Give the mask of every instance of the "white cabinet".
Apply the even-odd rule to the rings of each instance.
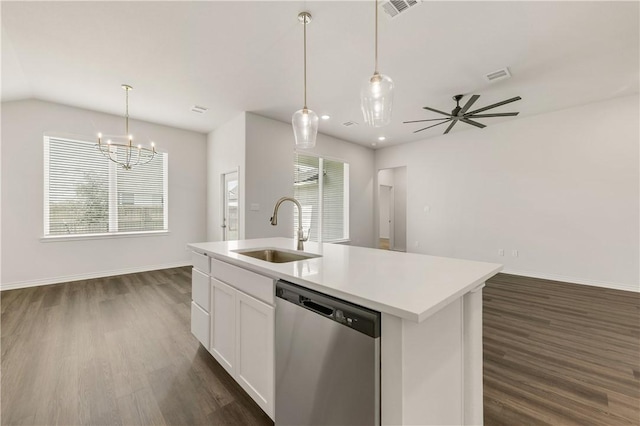
[[[269,416],[274,419],[275,385],[274,368],[275,291],[273,279],[252,272],[206,256],[195,253],[192,257],[194,265],[192,280],[192,332],[211,354]]]
[[[206,349],[209,345],[210,323],[210,317],[209,313],[205,311],[196,303],[192,301],[191,306],[191,331],[194,335],[204,346]]]
[[[192,301],[199,305],[205,312],[210,312],[210,291],[209,276],[193,268],[192,271]]]
[[[205,348],[209,348],[210,338],[210,328],[211,324],[210,311],[210,287],[208,274],[210,269],[209,257],[203,254],[192,252],[191,257],[194,268],[192,270],[192,292],[191,315],[191,333],[203,344]]]
[[[275,389],[274,376],[274,318],[275,308],[241,292],[236,293],[236,379],[243,388],[258,404],[263,410],[273,417]]]
[[[236,333],[236,293],[238,293],[235,289],[225,284],[214,278],[211,278],[212,304],[212,319],[211,346],[210,351],[216,360],[233,376],[235,375]]]

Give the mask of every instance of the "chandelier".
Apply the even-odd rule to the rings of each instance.
[[[115,136],[107,139],[106,143],[103,143],[101,133],[98,134],[98,143],[96,146],[102,154],[111,161],[119,165],[125,170],[130,170],[135,166],[146,164],[150,162],[155,156],[156,152],[154,143],[152,141],[150,149],[139,144],[137,146],[133,145],[133,137],[129,132],[129,91],[133,89],[131,85],[123,84],[122,87],[126,93],[125,130],[125,136]]]

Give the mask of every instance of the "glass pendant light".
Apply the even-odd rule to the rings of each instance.
[[[375,127],[381,127],[390,124],[393,99],[393,91],[394,85],[392,80],[387,76],[378,72],[378,1],[375,0],[375,68],[373,76],[366,80],[362,87],[361,94],[361,107],[364,117],[365,124]]]
[[[304,149],[313,148],[315,145],[319,121],[318,116],[315,112],[307,108],[306,60],[306,26],[311,20],[311,15],[307,12],[301,12],[298,16],[298,20],[303,24],[304,40],[304,105],[302,109],[295,112],[292,118],[292,125],[294,133],[296,148]]]

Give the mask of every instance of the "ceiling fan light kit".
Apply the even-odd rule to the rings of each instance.
[[[98,132],[98,142],[96,145],[97,149],[109,160],[119,165],[125,170],[130,170],[135,166],[147,164],[154,158],[156,153],[155,144],[151,141],[151,148],[145,147],[139,144],[136,146],[133,145],[133,137],[129,132],[129,92],[134,88],[127,84],[123,84],[122,87],[126,93],[125,128],[125,136],[108,138],[106,143],[102,143],[103,135]]]
[[[378,0],[375,0],[375,68],[374,73],[364,84],[361,91],[361,107],[365,123],[374,127],[381,127],[390,124],[393,100],[394,82],[387,76],[378,72]]]
[[[311,14],[307,12],[301,12],[298,16],[298,20],[303,24],[304,44],[304,105],[302,109],[295,112],[292,117],[292,125],[294,133],[295,143],[295,147],[301,149],[309,149],[315,146],[318,128],[319,119],[317,114],[313,111],[307,108],[307,90],[306,67],[306,26],[312,19]]]
[[[519,96],[514,97],[485,107],[483,107],[469,112],[470,107],[479,99],[480,95],[473,95],[462,108],[459,103],[465,95],[455,95],[452,99],[456,101],[456,107],[449,113],[444,112],[430,107],[424,107],[422,108],[446,116],[446,118],[440,118],[406,121],[402,122],[405,124],[422,122],[439,121],[438,123],[416,130],[412,133],[417,133],[430,128],[449,123],[449,125],[443,133],[448,134],[458,121],[480,128],[485,128],[485,125],[476,121],[479,118],[489,118],[498,117],[517,116],[519,112],[494,113],[490,114],[479,114],[482,112],[513,102],[523,99]]]

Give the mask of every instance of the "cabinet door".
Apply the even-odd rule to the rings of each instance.
[[[211,280],[211,291],[212,295],[211,306],[211,319],[212,323],[211,342],[211,352],[215,359],[233,376],[235,372],[235,363],[236,317],[235,313],[236,305],[236,297],[237,291],[231,287],[213,278]]]
[[[236,379],[243,388],[272,419],[274,414],[274,316],[275,308],[241,292],[236,292],[236,318],[237,330],[236,353]]]

